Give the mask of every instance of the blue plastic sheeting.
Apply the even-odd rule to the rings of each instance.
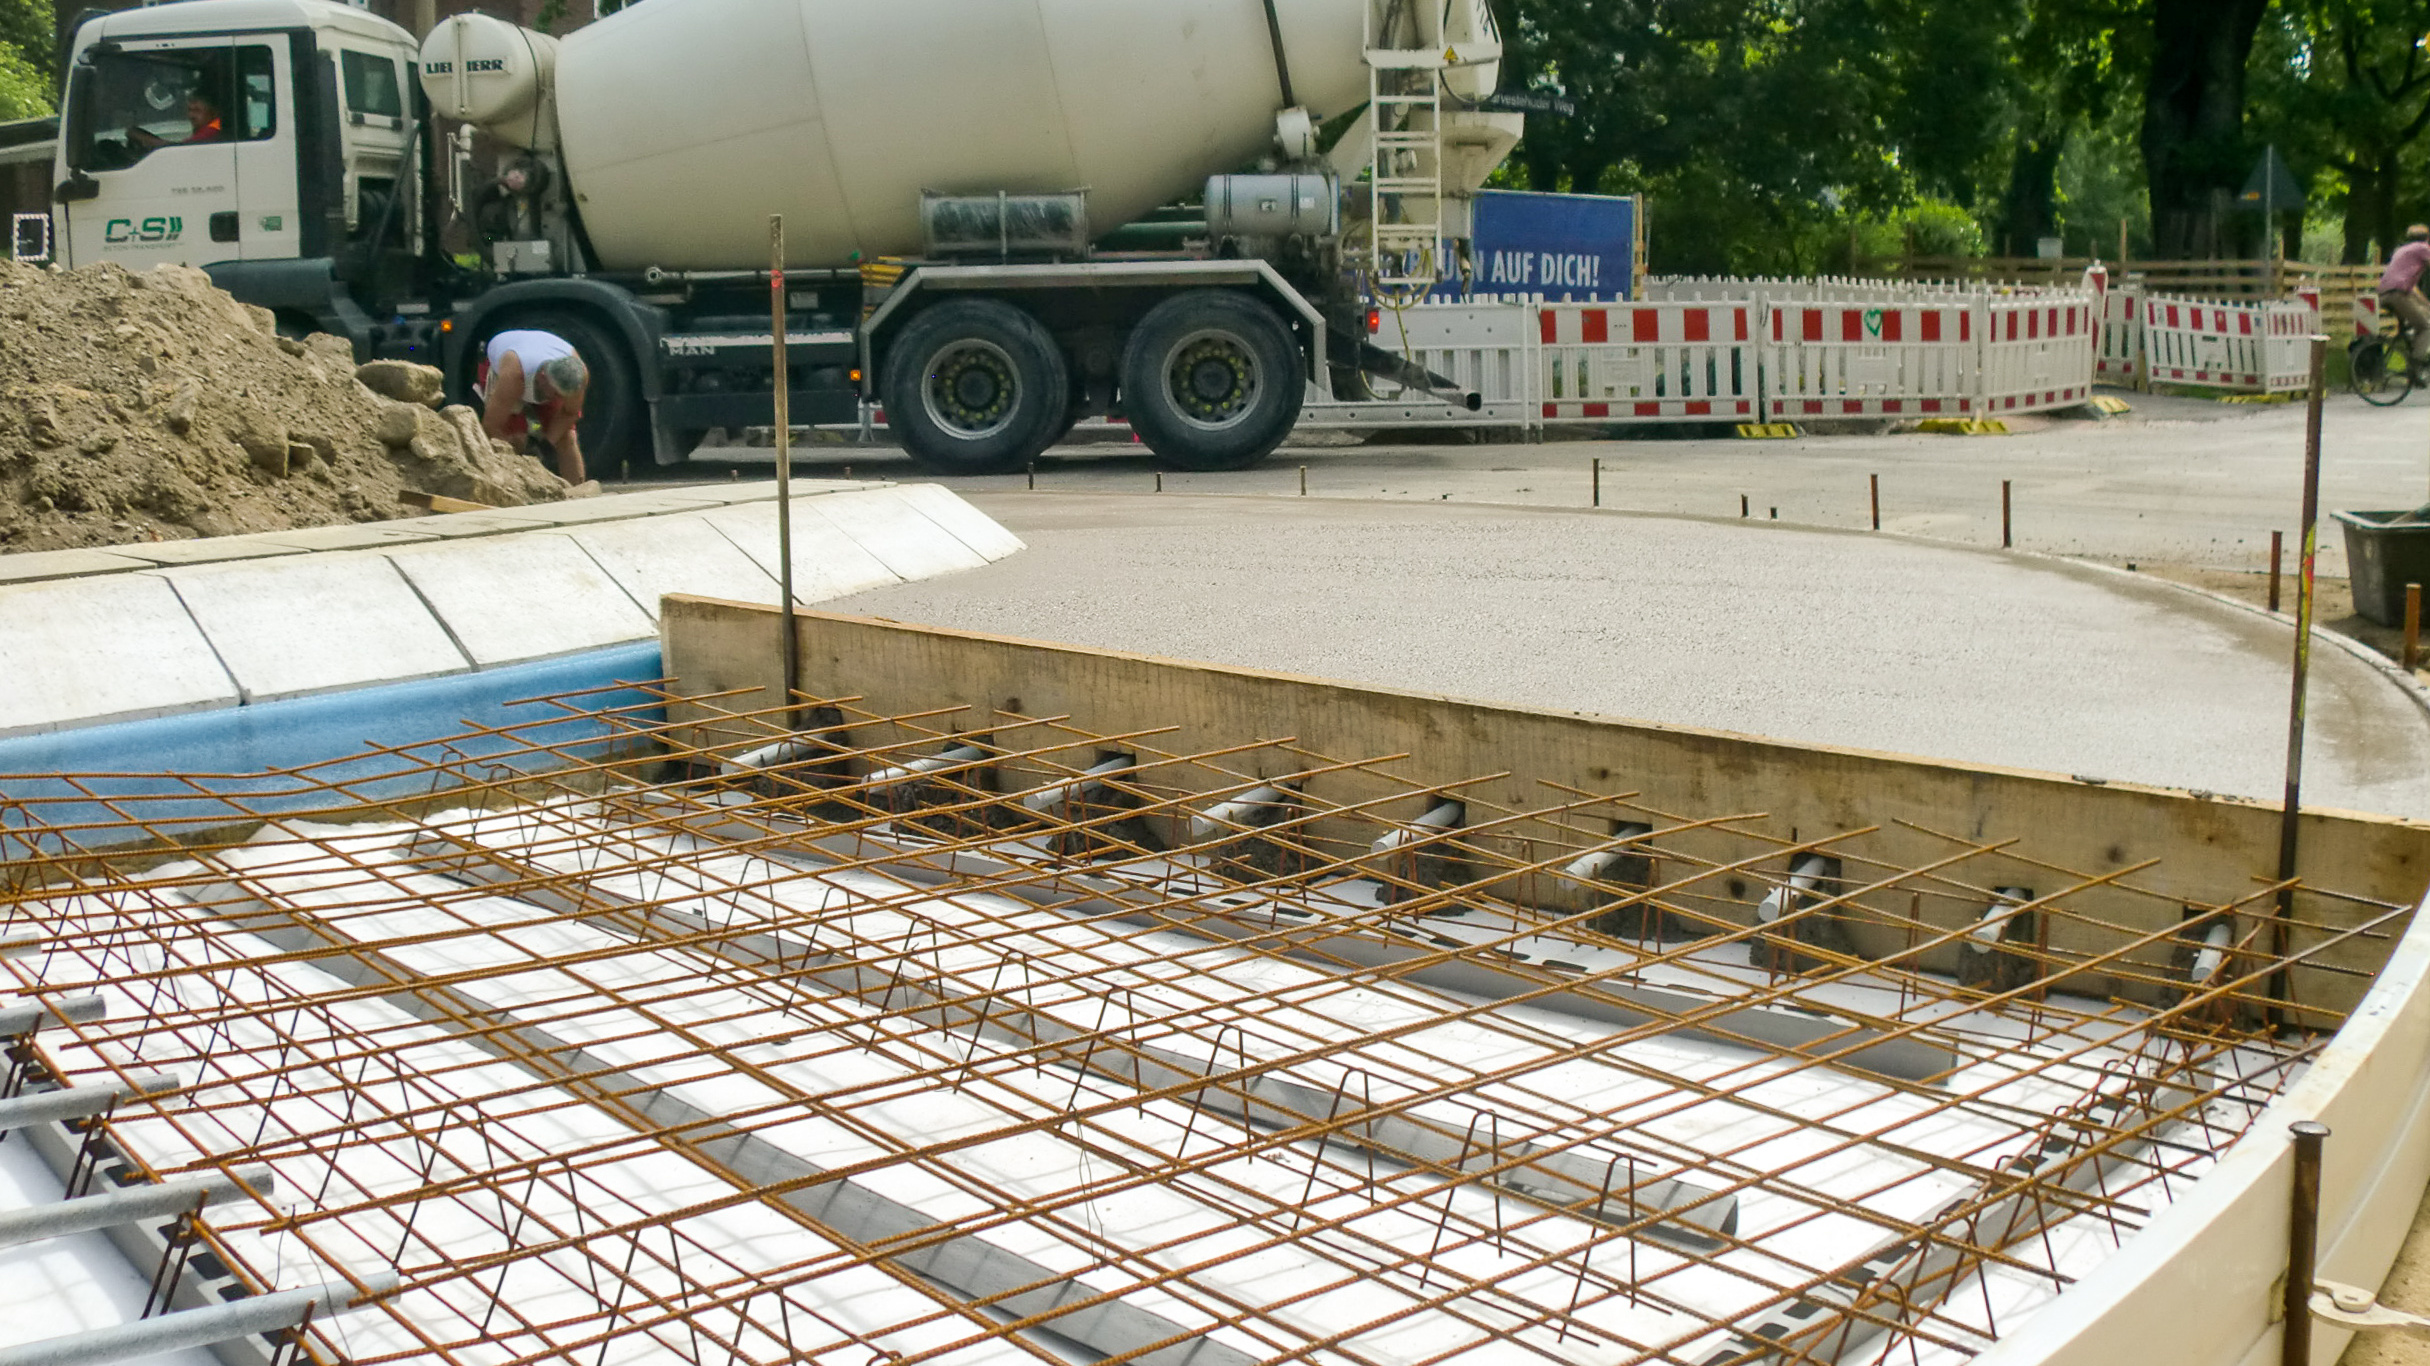
[[[537,770],[604,751],[610,741],[630,733],[590,717],[568,718],[564,709],[530,700],[593,689],[576,704],[587,713],[623,707],[627,726],[655,726],[665,719],[650,693],[620,685],[658,679],[662,671],[660,646],[652,641],[489,671],[356,689],[332,694],[0,740],[0,859],[21,848],[29,826],[50,827],[80,846],[91,842],[72,828],[98,824],[117,828],[95,840],[124,839],[126,815],[138,813],[157,828],[203,826],[429,792],[435,784],[427,763],[443,757],[468,763],[473,777],[498,769]],[[521,727],[525,737],[467,734],[479,727]],[[114,813],[100,798],[151,797]],[[36,843],[56,851],[63,841],[49,836]],[[543,743],[559,753],[524,751]],[[59,778],[62,774],[131,776]]]

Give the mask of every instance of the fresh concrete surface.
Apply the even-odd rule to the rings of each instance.
[[[978,572],[853,595],[830,609],[1374,684],[1847,746],[2273,799],[2282,791],[2291,631],[2282,623],[2163,583],[2085,565],[1865,533],[1629,514],[1318,499],[1004,493],[970,500],[1032,547]],[[2430,723],[2397,681],[2332,642],[2315,649],[2305,795],[2316,806],[2430,817]]]
[[[53,731],[67,726],[139,719],[238,703],[237,687],[167,582],[156,575],[137,573],[33,584],[0,590],[0,736]]]
[[[1884,529],[1992,547],[2000,543],[2000,481],[2012,481],[2013,529],[2019,548],[2119,563],[2132,560],[2264,569],[2272,529],[2294,536],[2300,503],[2303,411],[2299,405],[2253,406],[2104,390],[2129,400],[2133,413],[2111,420],[2017,417],[2007,438],[1916,434],[1812,434],[1792,440],[1743,440],[1725,434],[1682,437],[1683,428],[1639,428],[1630,439],[1585,440],[1581,429],[1541,443],[1521,444],[1505,429],[1474,445],[1457,433],[1424,441],[1380,435],[1373,445],[1345,445],[1331,434],[1298,438],[1254,470],[1212,474],[1163,472],[1169,493],[1296,494],[1302,464],[1313,496],[1587,507],[1593,460],[1602,461],[1605,508],[1735,518],[1744,495],[1755,519],[1854,529],[1869,524],[1869,474],[1881,477]],[[2324,423],[2323,508],[2401,508],[2430,502],[2430,400],[2378,410],[2339,392],[2330,396]],[[1038,463],[1041,490],[1147,493],[1157,475],[1146,449],[1110,431],[1099,444],[1065,445]],[[811,444],[796,450],[797,471],[830,476],[847,467],[866,478],[926,478],[894,449]],[[698,479],[732,465],[764,479],[766,449],[729,447],[701,452],[702,465],[666,475]],[[963,494],[1021,490],[1026,474],[935,478]],[[2344,575],[2343,541],[2324,515],[2321,573]]]
[[[362,685],[466,672],[474,667],[438,622],[430,616],[394,563],[380,555],[300,554],[282,559],[188,566],[163,574],[250,704]]]

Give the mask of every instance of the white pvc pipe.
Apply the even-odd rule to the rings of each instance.
[[[365,1292],[340,1282],[258,1296],[0,1348],[0,1366],[103,1366],[293,1328],[309,1311],[317,1318],[349,1311],[359,1294],[380,1295],[396,1288],[400,1279],[391,1273],[367,1278]]]
[[[2206,982],[2218,972],[2224,960],[2226,950],[2233,937],[2233,926],[2223,919],[2208,931],[2203,941],[2204,947],[2198,951],[2189,974],[2190,981],[2199,984]]]
[[[1641,851],[1613,848],[1588,853],[1566,865],[1563,871],[1566,876],[1584,881],[1605,881],[1624,859],[1645,857]],[[1616,825],[1613,834],[1615,838],[1633,842],[1652,833],[1652,826],[1642,823],[1624,822]]]
[[[1278,818],[1267,814],[1278,809],[1288,810],[1293,804],[1290,793],[1271,785],[1257,787],[1191,816],[1189,828],[1192,842],[1203,842],[1253,830]]]
[[[1785,886],[1775,888],[1757,908],[1757,919],[1764,923],[1776,922],[1790,909],[1792,899],[1813,891],[1830,868],[1828,860],[1820,855],[1806,854],[1793,865],[1790,878]]]
[[[230,1176],[216,1173],[194,1179],[126,1187],[94,1195],[0,1211],[0,1249],[182,1214],[252,1192],[266,1195],[275,1189],[275,1175],[268,1167],[251,1167]]]
[[[0,1037],[11,1037],[31,1033],[47,1024],[60,1023],[86,1024],[102,1019],[107,1013],[106,1003],[100,995],[64,998],[52,1006],[37,1002],[14,1002],[0,1006]]]
[[[1394,827],[1371,843],[1371,854],[1388,853],[1406,844],[1438,835],[1463,824],[1465,813],[1464,803],[1445,800],[1410,824]]]
[[[177,1089],[181,1080],[173,1073],[141,1074],[126,1082],[79,1086],[0,1099],[0,1134],[45,1123],[86,1117],[103,1112],[116,1102],[138,1094]]]
[[[1024,808],[1043,815],[1054,815],[1076,799],[1102,788],[1104,779],[1136,768],[1137,760],[1133,755],[1116,755],[1089,768],[1076,778],[1036,789],[1022,795],[1019,802]]]

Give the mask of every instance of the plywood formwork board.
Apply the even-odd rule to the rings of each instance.
[[[394,564],[380,554],[326,554],[179,568],[163,573],[236,681],[247,704],[374,683],[426,678],[467,671],[473,666]]]
[[[561,535],[503,537],[492,541],[435,545],[394,552],[389,557],[478,668],[551,657],[648,637],[652,622],[621,586],[571,539]]]
[[[39,733],[73,725],[138,719],[237,703],[239,690],[166,579],[146,573],[0,587],[0,735]]]
[[[1410,755],[1398,769],[1423,782],[1507,773],[1477,793],[1515,811],[1542,810],[1570,799],[1566,789],[1627,793],[1657,811],[1746,815],[1746,826],[1789,841],[1857,831],[1849,851],[1902,867],[1920,866],[1966,842],[2019,841],[2010,853],[1986,860],[1993,884],[2047,887],[2131,869],[2139,894],[2086,892],[2084,901],[2148,932],[2160,897],[2215,906],[2249,896],[2274,880],[2280,817],[2269,804],[2015,770],[1787,743],[1740,735],[1336,684],[1314,679],[803,611],[799,613],[805,690],[895,712],[965,704],[958,728],[984,728],[996,712],[1071,717],[1106,735],[1173,728],[1155,741],[1160,748],[1197,752],[1288,737],[1328,755]],[[2411,908],[2430,882],[2430,823],[2335,812],[2308,812],[2302,819],[2302,871],[2339,892]],[[765,607],[671,598],[661,611],[666,667],[685,695],[773,686],[779,669]],[[2325,948],[2319,960],[2358,973],[2320,1003],[2350,1009],[2386,955],[2385,941],[2354,941]],[[2328,925],[2356,925],[2384,909],[2307,890],[2297,895],[2300,915]],[[1391,792],[1385,779],[1345,773],[1326,780],[1350,800]],[[1858,947],[1876,955],[1893,949],[1877,927],[1858,926]],[[1714,909],[1751,921],[1764,884],[1750,880],[1747,903]],[[2088,950],[2063,923],[2052,930],[2053,951]],[[1927,921],[1945,930],[1956,923],[1945,909]],[[2071,983],[2071,989],[2102,995],[2101,981]],[[669,716],[679,724],[701,717],[679,706]]]

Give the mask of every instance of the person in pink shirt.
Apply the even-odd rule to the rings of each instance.
[[[2410,331],[2410,353],[2417,376],[2430,356],[2430,298],[2426,298],[2420,286],[2426,270],[2430,270],[2430,226],[2416,224],[2407,229],[2405,242],[2393,254],[2378,284],[2383,314],[2393,312]]]

